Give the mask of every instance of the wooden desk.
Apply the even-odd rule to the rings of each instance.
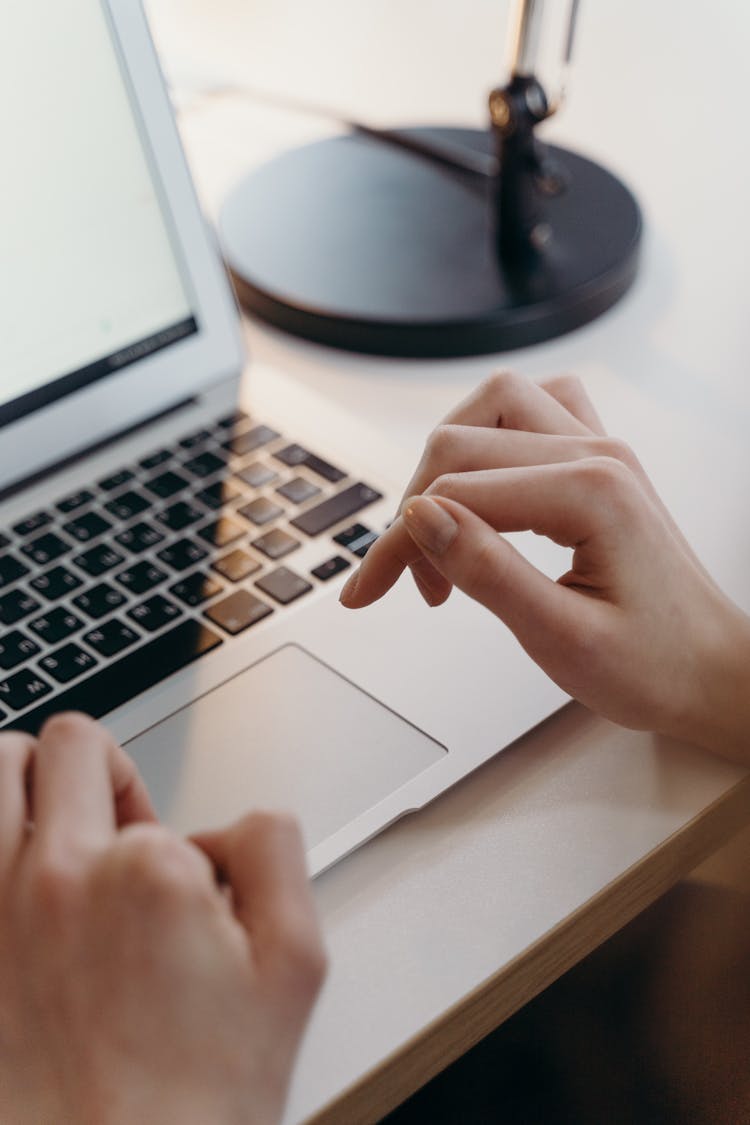
[[[418,815],[404,821],[317,880],[316,890],[333,966],[300,1058],[285,1121],[363,1123],[375,1121],[654,899],[749,818],[750,784],[741,770],[691,749],[613,727],[572,705]],[[744,112],[750,9],[726,0],[711,5],[613,0],[583,6],[570,104],[548,128],[548,137],[593,155],[623,175],[641,198],[647,225],[642,271],[633,292],[603,319],[563,339],[502,358],[501,362],[533,377],[569,369],[581,374],[609,429],[632,443],[680,524],[717,580],[746,611],[750,609],[750,441],[748,240],[746,230],[750,167]],[[186,97],[186,78],[240,80],[302,101],[331,104],[375,123],[429,121],[481,124],[486,93],[500,75],[507,5],[482,0],[343,3],[339,0],[150,0],[166,66],[175,74],[187,149],[206,208],[213,215],[230,183],[246,169],[286,147],[335,131],[330,122],[241,97]],[[497,362],[488,358],[425,364],[336,354],[248,323],[255,382],[269,381],[280,368],[298,387],[314,387],[391,436],[405,479],[428,429]]]

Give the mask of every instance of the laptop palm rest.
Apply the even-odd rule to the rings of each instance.
[[[223,825],[256,808],[289,809],[300,817],[307,847],[316,845],[446,755],[446,749],[297,645],[286,645],[135,738],[126,746],[142,772],[159,815],[170,826],[184,833]]]

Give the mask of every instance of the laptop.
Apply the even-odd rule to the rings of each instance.
[[[417,810],[555,710],[567,698],[540,672],[501,623],[457,592],[440,610],[429,610],[406,576],[383,602],[356,614],[339,607],[339,588],[395,512],[403,482],[387,480],[389,452],[385,439],[276,371],[259,394],[242,348],[236,307],[213,239],[195,197],[143,12],[134,0],[30,0],[7,11],[0,46],[0,133],[6,155],[0,189],[0,727],[35,731],[57,709],[80,709],[99,717],[137,760],[161,817],[180,832],[219,826],[255,807],[288,807],[302,819],[311,874],[318,873],[410,811]],[[533,540],[523,548],[544,567],[543,544]]]

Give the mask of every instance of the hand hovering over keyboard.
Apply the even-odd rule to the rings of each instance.
[[[80,715],[51,718],[37,740],[16,732],[0,735],[0,1118],[4,1125],[86,1125],[270,1123],[279,1119],[298,1042],[322,979],[324,961],[298,831],[286,818],[268,814],[249,816],[233,827],[189,844],[158,825],[133,763],[101,727]]]
[[[750,762],[750,620],[732,604],[708,576],[663,505],[631,449],[607,435],[579,380],[564,377],[539,385],[509,374],[492,377],[455,409],[433,433],[406,492],[399,518],[373,546],[341,595],[344,606],[360,608],[380,599],[408,566],[427,604],[442,604],[455,584],[506,622],[528,653],[563,689],[596,712],[624,725],[678,736],[739,761]],[[570,570],[554,582],[538,571],[497,533],[530,529],[574,550]]]

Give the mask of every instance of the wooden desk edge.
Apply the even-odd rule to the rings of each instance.
[[[636,916],[729,839],[750,820],[750,774],[692,820],[537,941],[525,952],[491,977],[331,1103],[308,1119],[306,1125],[373,1125]]]

